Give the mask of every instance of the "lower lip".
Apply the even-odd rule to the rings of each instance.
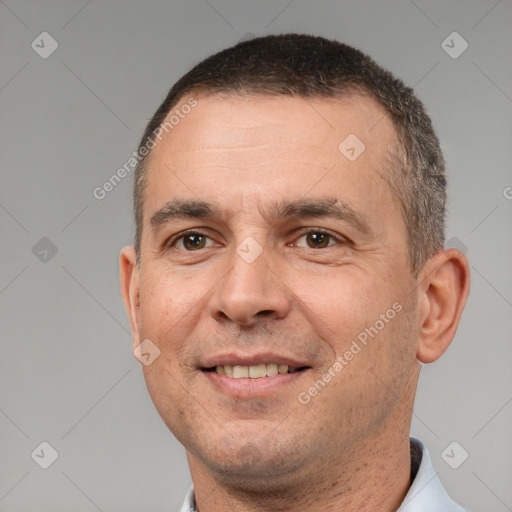
[[[245,378],[241,378],[237,379],[223,375],[220,375],[212,371],[202,371],[203,375],[218,389],[225,394],[229,395],[236,398],[254,398],[267,396],[273,392],[280,390],[298,381],[308,370],[303,370],[297,372],[277,375],[272,377],[264,377],[255,379]]]

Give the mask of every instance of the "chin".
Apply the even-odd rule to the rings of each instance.
[[[213,443],[195,450],[191,450],[211,472],[216,475],[216,479],[235,489],[248,493],[253,492],[257,493],[268,492],[289,487],[306,462],[304,456],[298,449],[302,444],[283,440],[279,443],[271,442],[269,438],[263,438],[257,442],[244,439],[235,439],[228,436],[219,441],[216,447],[212,450]]]

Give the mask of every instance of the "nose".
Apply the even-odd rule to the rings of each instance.
[[[237,251],[233,250],[229,263],[230,269],[215,288],[210,298],[209,307],[210,315],[217,321],[231,321],[242,326],[250,326],[262,320],[281,319],[288,315],[291,304],[291,292],[285,283],[280,279],[277,261],[269,249],[264,248],[262,252],[253,260],[255,247],[246,246],[249,250],[244,253],[244,247],[239,247]]]

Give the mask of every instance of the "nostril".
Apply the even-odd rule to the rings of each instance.
[[[270,316],[275,312],[272,310],[265,310],[258,312],[257,315],[260,316],[266,317]]]

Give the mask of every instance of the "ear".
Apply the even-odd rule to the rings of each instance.
[[[429,363],[438,359],[447,349],[454,337],[469,293],[470,274],[468,261],[464,254],[457,249],[448,249],[440,251],[430,258],[423,268],[418,278],[420,327],[417,351],[417,359],[423,363]]]
[[[133,340],[133,350],[140,344],[138,318],[138,313],[140,305],[139,284],[139,270],[137,265],[135,249],[131,245],[123,248],[120,254],[120,277],[122,294],[125,307],[129,316]]]

